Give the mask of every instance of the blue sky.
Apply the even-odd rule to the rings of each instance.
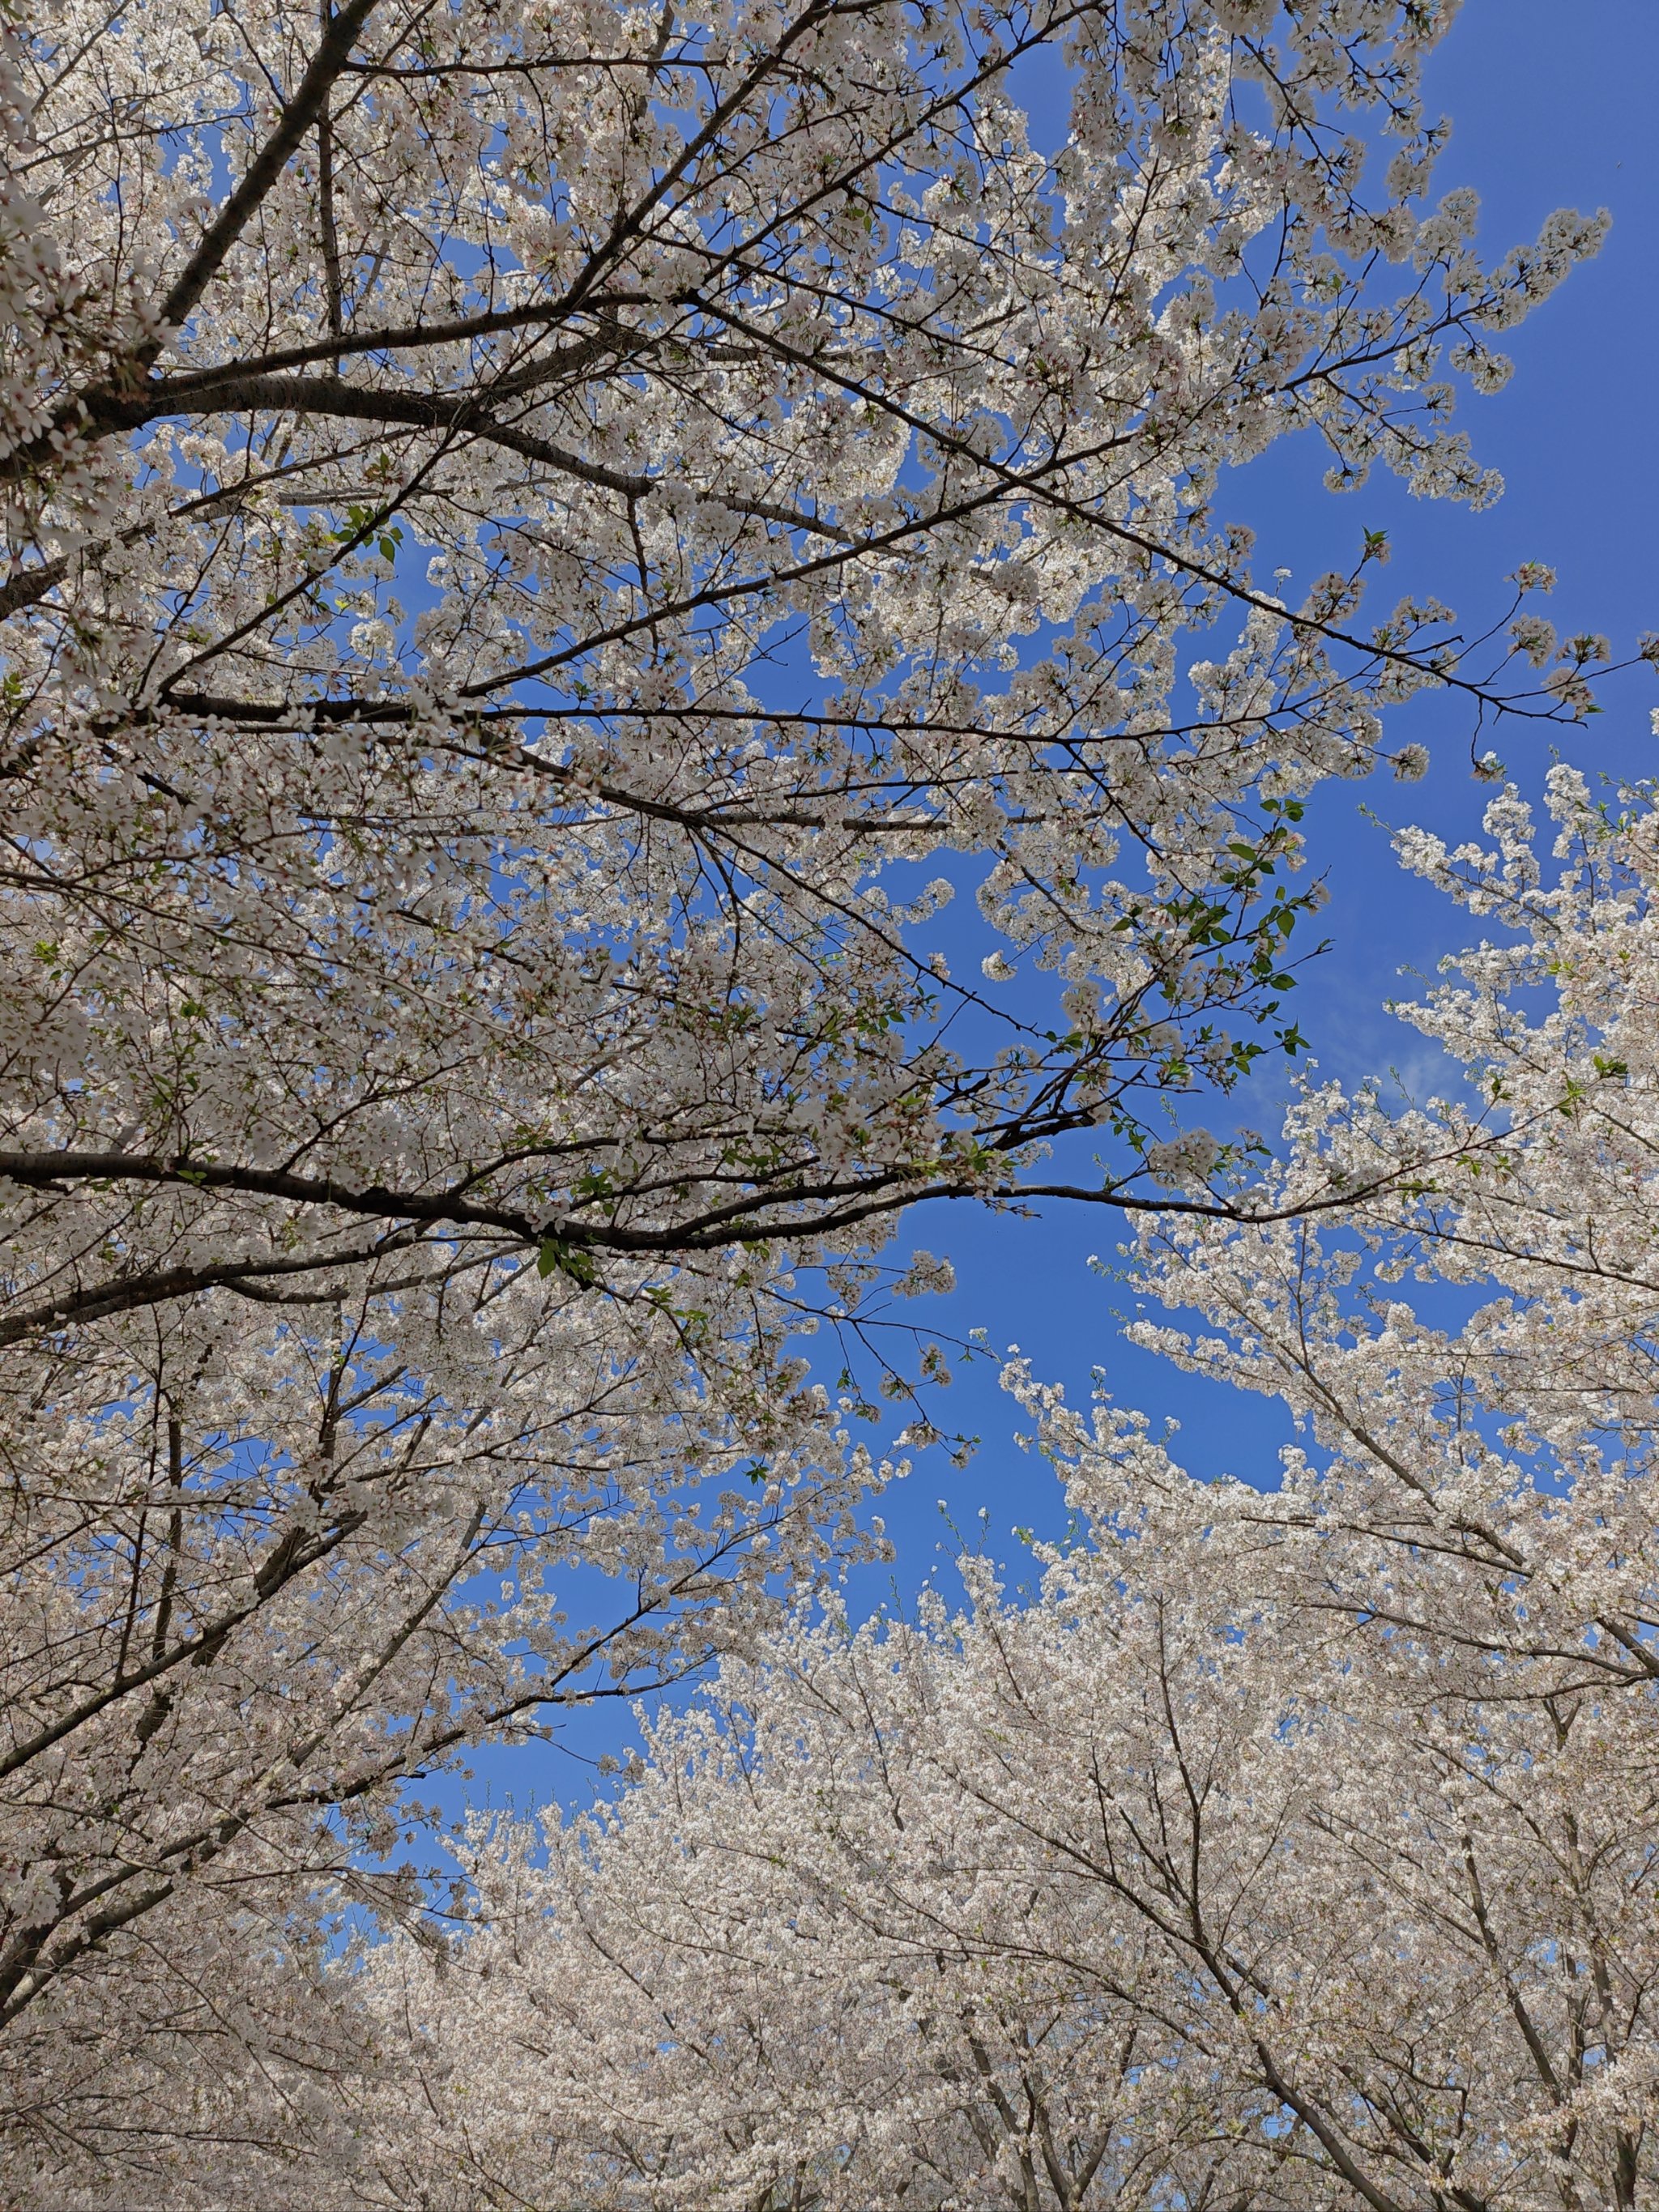
[[[1437,593],[1478,629],[1505,604],[1504,575],[1524,559],[1548,562],[1560,579],[1547,611],[1559,629],[1605,631],[1620,657],[1659,617],[1652,539],[1659,495],[1652,359],[1659,333],[1659,140],[1651,97],[1659,80],[1659,11],[1650,0],[1470,0],[1428,70],[1428,105],[1455,125],[1437,185],[1473,185],[1483,200],[1480,243],[1493,258],[1535,232],[1557,205],[1610,209],[1614,226],[1604,251],[1506,341],[1517,372],[1502,394],[1468,402],[1463,417],[1481,461],[1502,471],[1506,495],[1483,514],[1416,501],[1381,473],[1360,493],[1337,500],[1322,489],[1322,458],[1310,445],[1285,445],[1224,483],[1223,507],[1257,531],[1257,574],[1287,566],[1296,586],[1353,557],[1364,528],[1387,528],[1394,556],[1378,592]],[[1271,1482],[1289,1425],[1275,1407],[1181,1373],[1121,1342],[1116,1312],[1131,1297],[1089,1269],[1090,1255],[1112,1255],[1122,1231],[1104,1209],[1052,1207],[1034,1220],[982,1215],[960,1206],[918,1215],[900,1242],[949,1254],[957,1270],[956,1293],[900,1308],[895,1318],[954,1334],[983,1328],[993,1346],[1021,1346],[1037,1371],[1084,1400],[1099,1365],[1117,1400],[1180,1421],[1179,1454],[1195,1472]],[[1322,1070],[1349,1081],[1409,1062],[1415,1041],[1382,1008],[1462,939],[1464,926],[1442,899],[1399,872],[1376,821],[1425,823],[1449,838],[1476,835],[1487,790],[1470,775],[1468,715],[1446,698],[1424,698],[1395,715],[1394,738],[1426,743],[1434,764],[1423,783],[1333,786],[1310,807],[1311,854],[1332,894],[1322,921],[1332,948],[1304,977],[1295,1011]],[[937,1502],[946,1498],[954,1527],[971,1536],[982,1511],[992,1550],[1017,1557],[1013,1525],[1058,1526],[1060,1500],[1051,1473],[1012,1443],[1020,1417],[987,1365],[959,1373],[939,1417],[983,1438],[965,1470],[927,1460],[880,1504],[898,1553],[891,1570],[861,1570],[848,1593],[855,1612],[909,1597],[955,1546]],[[1555,750],[1590,773],[1645,778],[1659,763],[1648,716],[1659,687],[1644,668],[1607,687],[1605,713],[1576,732],[1513,726],[1496,741],[1512,778],[1534,796]],[[476,1796],[581,1797],[586,1768],[542,1753],[478,1759]],[[1271,1131],[1285,1085],[1282,1065],[1209,1121],[1220,1131],[1242,1120]],[[580,1759],[625,1740],[627,1715],[610,1710],[574,1719],[567,1739]],[[1026,78],[1038,143],[1064,136],[1059,70]]]
[[[1462,416],[1480,459],[1504,475],[1505,495],[1482,514],[1413,499],[1382,471],[1360,492],[1337,499],[1322,489],[1323,458],[1309,442],[1286,443],[1224,483],[1219,504],[1257,530],[1257,574],[1288,566],[1297,586],[1352,558],[1363,528],[1387,528],[1394,556],[1376,592],[1437,592],[1477,629],[1505,603],[1504,574],[1527,558],[1548,562],[1559,578],[1547,611],[1561,630],[1603,630],[1620,657],[1659,618],[1653,536],[1659,493],[1653,362],[1659,320],[1659,141],[1652,125],[1652,88],[1659,82],[1659,13],[1648,0],[1470,0],[1429,68],[1427,106],[1454,121],[1437,185],[1471,183],[1482,197],[1481,246],[1494,258],[1535,231],[1555,206],[1608,207],[1614,226],[1602,252],[1504,342],[1517,371],[1503,393],[1468,402]],[[1346,1080],[1409,1065],[1419,1045],[1383,1008],[1462,939],[1466,925],[1442,898],[1400,872],[1379,823],[1425,822],[1448,837],[1474,836],[1489,790],[1470,775],[1468,715],[1457,702],[1431,696],[1395,713],[1394,738],[1427,743],[1434,765],[1422,784],[1333,785],[1310,806],[1310,851],[1332,895],[1320,921],[1331,950],[1304,973],[1294,1010],[1322,1070]],[[957,1294],[911,1306],[903,1316],[1021,1346],[1039,1372],[1085,1398],[1093,1367],[1104,1367],[1115,1397],[1181,1422],[1180,1454],[1195,1471],[1271,1481],[1287,1425],[1274,1407],[1181,1373],[1121,1342],[1115,1311],[1127,1297],[1088,1269],[1089,1255],[1112,1255],[1121,1235],[1103,1210],[1054,1207],[1033,1222],[943,1211],[915,1220],[915,1242],[949,1253],[957,1267]],[[1043,1465],[1011,1448],[1018,1413],[988,1374],[961,1377],[945,1407],[953,1425],[981,1433],[983,1445],[964,1474],[924,1468],[886,1501],[900,1589],[912,1589],[938,1553],[940,1495],[965,1528],[984,1507],[999,1551],[1012,1522],[1054,1523],[1054,1484]],[[1607,687],[1606,712],[1577,732],[1512,724],[1494,740],[1513,780],[1534,794],[1556,750],[1590,773],[1645,778],[1659,763],[1648,716],[1659,687],[1644,667]],[[1240,1120],[1269,1129],[1285,1085],[1282,1062],[1211,1120],[1219,1132]],[[1057,118],[1034,105],[1035,137]]]

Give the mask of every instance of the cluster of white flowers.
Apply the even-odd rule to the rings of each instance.
[[[1157,1182],[1173,1187],[1204,1183],[1220,1158],[1222,1146],[1207,1129],[1190,1127],[1171,1139],[1147,1144],[1144,1156],[1147,1170]]]
[[[1596,245],[1595,223],[1555,218],[1538,251],[1485,268],[1462,199],[1433,211],[1417,72],[1450,10],[1418,0],[1295,1],[1271,41],[1255,0],[347,0],[336,9],[273,0],[50,0],[0,36],[0,775],[6,844],[0,902],[0,1443],[9,1486],[0,1553],[0,2196],[178,2203],[190,2142],[332,2141],[300,2087],[364,2059],[348,2009],[310,2020],[331,1910],[407,1902],[361,1870],[394,1847],[398,1793],[469,1744],[545,1730],[565,1703],[675,1680],[776,1621],[781,1592],[860,1542],[855,1506],[883,1477],[790,1343],[817,1298],[848,1321],[900,1210],[921,1195],[1010,1196],[1047,1139],[1233,1069],[1297,917],[1302,795],[1388,757],[1383,710],[1425,685],[1508,684],[1455,660],[1443,608],[1407,601],[1380,630],[1356,620],[1366,561],[1288,606],[1254,586],[1247,533],[1216,516],[1222,469],[1313,427],[1350,483],[1380,459],[1420,489],[1478,500],[1491,486],[1445,419],[1438,349],[1489,382],[1485,345]],[[1079,1018],[1065,1036],[912,948],[948,879],[902,907],[894,870],[937,860],[977,876],[989,979],[1036,975]],[[1008,73],[1044,44],[1063,51],[1073,131],[1052,162],[1031,151]],[[1397,137],[1392,181],[1362,192],[1353,112]],[[1585,701],[1585,653],[1551,672],[1567,715]],[[805,653],[816,673],[807,705],[775,672]]]
[[[615,1804],[582,1819],[475,1828],[467,1862],[474,1927],[459,1938],[422,1928],[365,1957],[357,1986],[395,2073],[351,2098],[356,2146],[337,2179],[340,2206],[617,2205],[1069,2212],[1212,2203],[1328,2212],[1645,2206],[1659,2190],[1659,1796],[1655,1789],[1659,1669],[1653,1318],[1659,1299],[1659,816],[1644,802],[1615,820],[1565,770],[1552,778],[1559,873],[1545,883],[1517,797],[1493,803],[1489,854],[1414,847],[1414,861],[1518,932],[1410,1017],[1462,1063],[1490,1107],[1383,1113],[1375,1097],[1312,1090],[1291,1115],[1273,1204],[1318,1201],[1322,1224],[1156,1219],[1144,1235],[1146,1286],[1208,1332],[1138,1331],[1191,1367],[1282,1398],[1307,1428],[1275,1488],[1191,1480],[1143,1419],[1100,1400],[1091,1418],[1014,1361],[1006,1376],[1067,1488],[1076,1534],[1036,1553],[1041,1590],[1017,1603],[971,1559],[965,1612],[927,1599],[912,1624],[797,1620],[649,1735],[648,1757]],[[1413,1274],[1485,1293],[1461,1328],[1421,1316],[1396,1286]]]

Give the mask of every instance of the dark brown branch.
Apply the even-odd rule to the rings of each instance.
[[[288,161],[321,112],[330,88],[344,67],[357,35],[378,0],[349,0],[347,6],[329,19],[322,40],[295,94],[284,108],[276,129],[225,204],[161,304],[159,319],[167,328],[177,331],[185,323]]]

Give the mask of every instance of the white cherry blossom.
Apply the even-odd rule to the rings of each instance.
[[[897,0],[462,0],[43,4],[4,18],[0,194],[0,779],[6,836],[0,902],[0,1447],[5,1456],[0,2039],[13,2195],[179,2203],[191,2142],[332,2142],[311,2083],[368,2059],[318,1965],[343,1898],[404,1910],[388,1877],[399,1795],[435,1765],[754,1644],[791,1584],[878,1534],[854,1510],[883,1474],[850,1439],[861,1397],[813,1381],[793,1338],[822,1319],[856,1336],[878,1248],[917,1200],[1033,1190],[1048,1139],[1100,1121],[1135,1135],[1148,1097],[1230,1080],[1276,1032],[1307,791],[1389,757],[1385,710],[1427,686],[1580,712],[1597,641],[1569,641],[1540,676],[1534,631],[1460,654],[1437,602],[1361,612],[1372,550],[1291,605],[1252,580],[1249,532],[1221,512],[1224,469],[1307,431],[1346,487],[1381,460],[1423,493],[1481,501],[1497,488],[1447,416],[1452,386],[1501,378],[1489,344],[1597,246],[1600,219],[1553,216],[1535,246],[1487,266],[1467,193],[1435,200],[1417,73],[1451,12],[1426,0],[903,5]],[[1019,991],[954,982],[913,942],[963,880]],[[1072,130],[1052,161],[1033,151],[1014,94],[1024,56],[1063,50]],[[1361,178],[1366,134],[1394,145],[1386,176]],[[1135,1154],[1109,1199],[1152,1189]]]
[[[1411,1019],[1464,1066],[1468,1097],[1385,1115],[1375,1097],[1313,1090],[1291,1115],[1285,1159],[1256,1195],[1257,1224],[1167,1213],[1145,1234],[1145,1282],[1192,1327],[1139,1330],[1183,1364],[1285,1400],[1306,1425],[1277,1483],[1193,1480],[1146,1420],[1102,1401],[1085,1415],[1017,1361],[1006,1378],[1068,1490],[1074,1534],[1035,1552],[1041,1587],[1021,1596],[969,1559],[965,1611],[927,1599],[913,1622],[798,1619],[647,1736],[647,1755],[615,1803],[574,1820],[475,1830],[471,1934],[422,1927],[367,1957],[361,1986],[398,2069],[390,2091],[361,2075],[342,2204],[674,2206],[1073,2208],[1164,2205],[1636,2212],[1657,2188],[1659,1561],[1654,1504],[1659,818],[1644,796],[1605,809],[1561,769],[1550,778],[1553,862],[1540,862],[1529,811],[1511,789],[1490,805],[1486,847],[1404,838],[1411,862],[1501,930]],[[1443,1318],[1460,1288],[1480,1295],[1462,1322]]]

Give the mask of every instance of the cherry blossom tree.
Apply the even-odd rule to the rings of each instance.
[[[476,1935],[401,1940],[367,1960],[363,1980],[422,2085],[382,2104],[339,2200],[354,2204],[1092,2207],[1632,2208],[1659,2186],[1659,2088],[1653,2009],[1659,1978],[1659,1571],[1654,1504],[1659,819],[1647,799],[1598,806],[1573,771],[1551,777],[1556,872],[1545,881],[1528,810],[1510,790],[1488,812],[1492,849],[1406,837],[1406,858],[1505,932],[1408,1018],[1462,1065],[1466,1094],[1386,1117],[1376,1097],[1309,1092],[1267,1199],[1352,1177],[1359,1193],[1338,1221],[1161,1218],[1144,1236],[1147,1289],[1210,1332],[1139,1331],[1185,1364],[1282,1397],[1307,1426],[1275,1489],[1190,1479],[1144,1419],[1101,1402],[1085,1416],[1016,1363],[1006,1378],[1068,1487],[1074,1534],[1035,1551],[1040,1589],[1012,1599],[982,1559],[965,1561],[969,1609],[927,1601],[915,1622],[798,1622],[647,1737],[647,1758],[617,1802],[569,1823],[476,1832]],[[1418,1275],[1428,1309],[1478,1285],[1477,1308],[1448,1326],[1404,1294]]]
[[[1041,1147],[1071,1128],[1115,1127],[1124,1161],[1091,1200],[1144,1199],[1142,1100],[1234,1078],[1264,1045],[1297,1041],[1283,1009],[1305,792],[1389,756],[1384,710],[1431,684],[1492,707],[1547,665],[1534,712],[1578,712],[1594,641],[1467,643],[1431,602],[1360,621],[1364,560],[1290,608],[1252,577],[1249,533],[1218,513],[1222,471],[1294,431],[1323,440],[1338,486],[1383,461],[1425,494],[1481,501],[1496,489],[1448,420],[1454,380],[1501,382],[1494,341],[1599,241],[1599,221],[1553,216],[1534,247],[1483,264],[1468,193],[1426,198],[1443,133],[1420,113],[1417,72],[1449,10],[1410,4],[908,6],[890,0],[645,9],[359,0],[337,9],[57,1],[5,17],[0,230],[0,477],[10,567],[0,589],[0,785],[6,795],[0,1062],[5,1522],[0,2056],[18,2159],[118,2162],[190,2136],[210,2051],[240,2048],[283,2101],[336,2030],[301,2022],[326,1909],[392,1847],[400,1790],[471,1742],[547,1729],[563,1704],[668,1682],[763,1627],[782,1587],[849,1544],[874,1468],[791,1339],[822,1316],[856,1334],[876,1253],[908,1205],[1042,1189]],[[1016,98],[1020,62],[1041,46],[1064,52],[1073,131],[1052,161],[1032,151]],[[984,975],[955,979],[927,933],[957,882],[977,894]],[[240,2088],[210,2125],[237,2142],[266,2108]]]

